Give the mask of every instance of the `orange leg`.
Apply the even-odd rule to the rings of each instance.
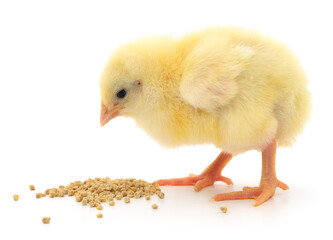
[[[224,152],[221,152],[219,156],[215,159],[215,161],[211,164],[199,175],[190,174],[190,175],[191,176],[182,178],[164,179],[158,180],[157,182],[160,186],[167,185],[194,185],[194,189],[195,191],[199,191],[205,187],[208,186],[213,185],[215,181],[220,181],[224,182],[229,185],[233,183],[232,182],[229,178],[222,176],[221,177],[221,172],[226,165],[231,159],[232,155],[229,154]]]
[[[275,171],[275,164],[276,148],[277,146],[275,138],[262,152],[262,174],[260,183],[259,187],[244,187],[243,191],[239,191],[227,193],[218,194],[211,198],[217,201],[229,200],[244,199],[256,199],[253,203],[254,206],[258,206],[266,201],[274,195],[276,187],[279,187],[284,190],[290,189],[287,185],[277,179]]]

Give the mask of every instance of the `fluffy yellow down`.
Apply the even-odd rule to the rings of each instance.
[[[193,33],[178,39],[167,37],[152,37],[140,39],[123,46],[114,53],[106,67],[101,79],[101,96],[104,103],[111,104],[114,100],[114,94],[120,86],[131,86],[131,81],[138,80],[142,81],[142,87],[139,92],[130,91],[127,100],[122,103],[125,108],[121,115],[134,118],[139,126],[160,143],[165,146],[177,146],[187,144],[211,143],[234,155],[252,149],[262,150],[270,140],[275,137],[280,146],[289,146],[295,141],[295,137],[302,131],[308,119],[310,110],[310,95],[307,89],[307,81],[304,73],[298,61],[287,47],[279,42],[256,32],[238,28],[228,27],[224,28],[215,28]]]

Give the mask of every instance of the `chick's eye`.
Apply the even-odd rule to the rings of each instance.
[[[118,98],[124,98],[125,97],[127,93],[125,89],[121,89],[123,90],[118,91],[116,95]]]

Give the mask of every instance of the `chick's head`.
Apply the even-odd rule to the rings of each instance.
[[[106,66],[101,77],[100,86],[102,104],[101,105],[101,115],[100,122],[103,127],[109,120],[118,116],[125,116],[134,118],[139,115],[142,115],[155,108],[162,103],[161,99],[163,98],[167,83],[163,80],[165,77],[165,70],[166,64],[160,61],[165,61],[165,54],[167,54],[166,44],[161,45],[160,41],[138,41],[125,45],[114,52]]]

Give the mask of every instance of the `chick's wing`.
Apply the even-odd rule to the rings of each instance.
[[[241,74],[245,67],[247,62],[252,56],[255,53],[251,47],[242,45],[237,45],[223,41],[221,38],[210,36],[201,40],[184,61],[184,71],[180,86],[180,93],[184,101],[196,108],[199,108],[211,112],[215,112],[223,106],[228,104],[230,101],[237,93],[238,88],[236,78]]]

